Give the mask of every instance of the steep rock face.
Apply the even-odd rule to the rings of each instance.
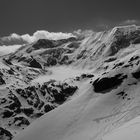
[[[128,26],[130,27],[126,27],[126,29],[119,27],[121,28],[117,28],[115,29],[114,38],[115,39],[113,43],[111,44],[110,49],[110,53],[107,55],[111,56],[115,55],[119,50],[130,46],[132,44],[136,44],[138,43],[138,39],[140,36],[140,30],[136,28],[138,27],[134,26],[130,26],[132,27]]]
[[[29,63],[30,68],[31,67],[38,68],[42,68],[41,64],[38,62],[32,57],[31,61]]]

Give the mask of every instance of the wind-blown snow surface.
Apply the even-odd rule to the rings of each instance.
[[[76,37],[72,37],[59,40],[40,39],[32,43],[22,46],[13,53],[1,58],[1,62],[3,65],[3,69],[1,69],[0,82],[2,91],[0,100],[1,108],[0,112],[1,122],[1,128],[0,138],[4,140],[6,139],[15,137],[14,140],[100,140],[110,136],[112,131],[115,132],[116,129],[133,119],[139,116],[140,112],[140,94],[139,96],[140,87],[140,27],[133,25],[131,26],[126,26],[116,27],[111,30],[96,33],[90,31],[74,33]]]
[[[140,136],[140,117],[138,117],[134,119],[129,122],[128,122],[119,128],[117,129],[113,132],[105,136],[104,137],[102,140],[125,140],[123,139],[130,140],[139,140]]]

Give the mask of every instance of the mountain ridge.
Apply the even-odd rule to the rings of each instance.
[[[130,120],[138,116],[140,112],[139,108],[139,86],[140,44],[140,30],[139,26],[133,25],[128,26],[120,26],[107,31],[98,32],[88,31],[80,31],[73,33],[75,37],[71,37],[58,40],[46,39],[40,39],[33,42],[22,45],[12,53],[0,57],[0,67],[0,117],[2,121],[0,137],[3,140],[10,140],[14,137],[14,140],[53,140],[73,140],[77,139],[84,140],[86,139],[101,140],[104,135],[124,124]]]

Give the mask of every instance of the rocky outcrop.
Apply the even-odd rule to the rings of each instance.
[[[38,68],[42,69],[42,67],[40,63],[38,62],[37,61],[37,60],[32,57],[31,61],[29,62],[29,66],[34,68]]]
[[[96,79],[93,83],[94,91],[98,93],[106,93],[114,89],[115,88],[116,88],[120,85],[121,85],[124,79],[127,78],[127,75],[119,74],[117,75],[116,75],[113,77],[104,77],[100,79],[101,78]]]
[[[139,79],[140,79],[140,70],[138,70],[132,73],[132,74],[134,78]]]
[[[3,140],[12,140],[13,137],[11,133],[5,129],[1,127],[0,128],[0,139]]]
[[[0,85],[6,84],[2,77],[0,75]]]
[[[28,126],[30,123],[27,118],[20,116],[22,117],[15,117],[13,121],[14,122],[12,122],[8,125],[12,125],[12,124],[17,127],[26,126]]]

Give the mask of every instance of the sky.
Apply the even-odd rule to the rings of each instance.
[[[4,36],[13,33],[23,34],[27,33],[32,34],[38,30],[46,30],[50,32],[71,32],[75,30],[82,29],[103,30],[117,25],[134,24],[139,24],[140,17],[139,12],[140,14],[140,0],[0,0],[0,36]]]

